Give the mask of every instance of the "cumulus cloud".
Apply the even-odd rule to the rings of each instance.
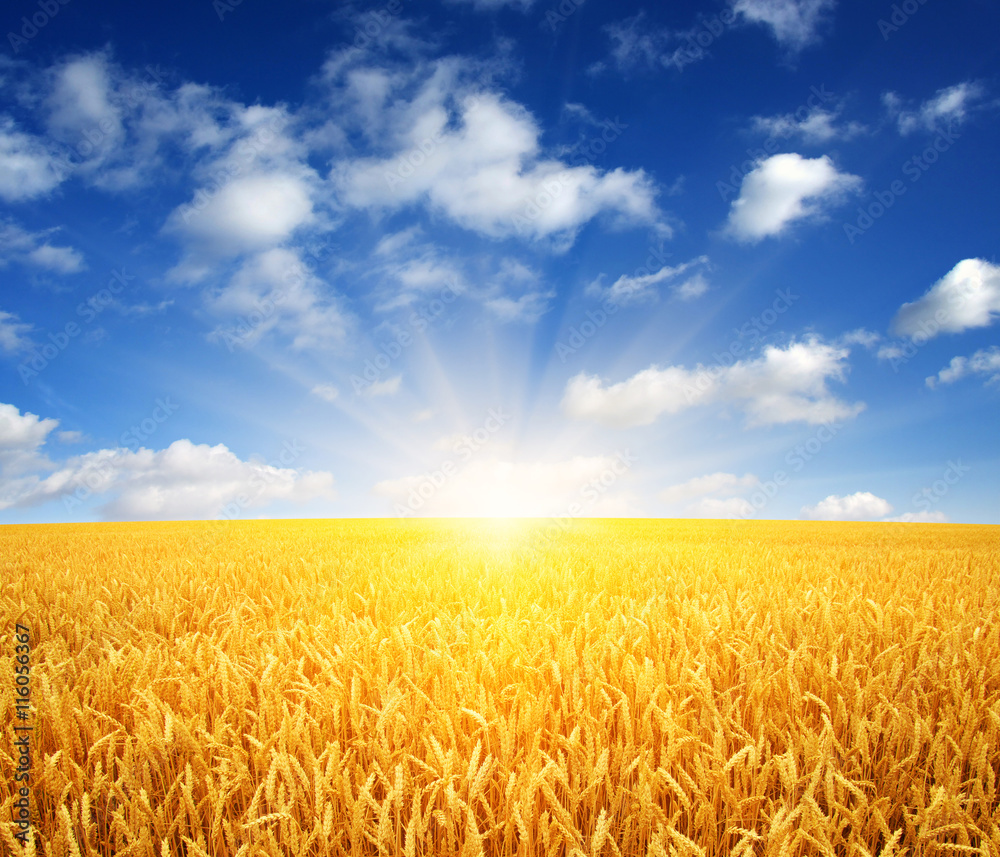
[[[58,161],[55,154],[44,140],[19,130],[15,121],[10,116],[0,116],[0,197],[7,202],[17,202],[45,195],[62,183],[66,176],[66,171]]]
[[[72,274],[86,269],[84,258],[79,251],[71,247],[51,244],[49,238],[59,230],[51,228],[40,232],[30,232],[9,219],[0,223],[0,268],[12,261],[60,274]]]
[[[522,106],[493,91],[485,91],[460,82],[461,72],[452,65],[437,64],[434,74],[413,92],[405,90],[411,81],[380,75],[380,116],[374,119],[373,130],[384,129],[383,156],[358,158],[337,164],[332,177],[345,204],[373,210],[390,210],[421,203],[467,229],[493,237],[552,238],[561,248],[571,244],[579,227],[603,214],[620,224],[657,224],[659,215],[653,181],[641,170],[600,170],[591,165],[572,166],[543,154],[539,141],[540,129],[531,114]]]
[[[819,31],[835,7],[836,0],[734,0],[731,7],[749,22],[763,24],[770,27],[775,38],[780,44],[791,50],[796,51],[818,40]]]
[[[231,255],[277,246],[289,239],[297,229],[312,222],[314,215],[309,185],[305,176],[284,172],[239,176],[225,184],[201,206],[195,204],[178,207],[167,221],[165,230],[191,242],[197,250],[212,255]],[[186,265],[174,272],[182,277],[192,269]]]
[[[49,70],[50,88],[46,102],[49,132],[57,139],[76,144],[85,139],[89,145],[85,150],[90,158],[99,158],[120,144],[124,135],[121,108],[113,102],[113,72],[107,54],[93,53],[71,58]]]
[[[752,118],[752,127],[757,132],[779,138],[798,138],[809,144],[821,144],[836,140],[849,140],[865,132],[865,127],[857,122],[838,123],[841,112],[839,108],[832,110],[817,106],[809,109],[801,116],[797,113],[782,114],[768,117],[756,116]]]
[[[816,505],[802,507],[800,514],[803,518],[814,520],[837,521],[859,521],[880,519],[891,513],[894,509],[886,500],[878,497],[869,492],[859,492],[845,496],[830,495]]]
[[[659,292],[658,286],[674,281],[683,274],[694,269],[707,267],[709,261],[707,256],[701,256],[676,266],[664,266],[654,272],[646,274],[622,275],[609,287],[602,287],[599,280],[591,283],[587,290],[588,294],[607,300],[618,305],[626,305],[646,302],[657,299]],[[709,284],[700,270],[697,274],[678,285],[673,286],[672,291],[680,299],[689,300],[699,296],[707,290]]]
[[[321,279],[312,273],[296,251],[282,248],[272,248],[247,259],[224,287],[208,291],[205,300],[211,313],[225,321],[211,333],[210,337],[225,344],[232,350],[238,347],[252,347],[270,333],[282,336],[296,349],[328,349],[340,346],[345,341],[351,320]]]
[[[223,444],[211,446],[182,439],[161,450],[115,448],[89,452],[54,464],[41,450],[59,421],[21,412],[13,405],[0,403],[0,508],[29,507],[60,500],[72,510],[91,497],[100,498],[99,515],[106,520],[140,520],[218,518],[231,503],[235,513],[260,509],[277,500],[302,501],[335,497],[332,474],[326,472],[300,471],[290,468],[303,449],[288,442],[277,461],[241,460]],[[85,439],[78,431],[56,433],[61,443],[79,443]]]
[[[26,411],[23,415],[15,405],[0,403],[0,509],[10,504],[8,495],[22,483],[17,479],[12,484],[11,479],[32,471],[45,468],[51,464],[40,451],[49,435],[58,425],[58,420],[42,418]]]
[[[893,332],[901,336],[931,338],[942,332],[957,333],[970,329],[990,326],[1000,315],[1000,267],[983,259],[974,258],[961,261],[916,301],[903,304],[892,321]]]
[[[689,516],[709,518],[745,518],[753,515],[754,509],[750,502],[739,495],[756,488],[760,482],[758,477],[748,473],[743,476],[722,472],[693,478],[685,482],[670,486],[662,491],[659,496],[662,501],[671,506],[683,506],[683,513]]]
[[[727,224],[727,232],[739,241],[753,243],[768,237],[780,235],[792,224],[801,220],[821,218],[829,207],[842,201],[848,193],[859,191],[863,181],[857,176],[838,171],[828,156],[810,159],[794,153],[775,155],[761,162],[743,178],[739,197],[733,201]]]
[[[1000,383],[1000,348],[994,346],[988,349],[982,349],[974,353],[971,357],[957,356],[950,361],[949,365],[933,376],[926,378],[927,387],[933,388],[938,385],[945,385],[954,383],[964,378],[974,375],[987,376],[987,383],[991,384]]]
[[[223,444],[211,446],[182,439],[159,451],[147,449],[106,449],[71,458],[56,471],[21,493],[13,505],[28,506],[76,496],[78,490],[85,488],[88,496],[108,497],[98,509],[104,520],[149,520],[217,518],[225,515],[227,506],[233,504],[238,508],[229,510],[238,514],[263,507],[276,500],[303,502],[317,498],[334,496],[332,475],[326,472],[303,472],[273,463],[241,460]]]
[[[599,377],[580,373],[568,382],[562,402],[563,411],[572,418],[620,428],[652,424],[661,414],[675,414],[699,405],[732,404],[742,409],[748,427],[798,422],[818,424],[855,417],[864,407],[863,403],[847,403],[835,397],[826,386],[829,380],[844,381],[847,370],[848,349],[811,338],[801,342],[794,342],[785,347],[767,346],[762,357],[738,361],[727,367],[706,367],[699,364],[693,369],[677,366],[661,368],[654,365],[623,382],[607,385]]]
[[[457,465],[439,471],[380,482],[374,488],[375,493],[392,501],[398,514],[427,516],[494,516],[543,517],[573,515],[600,516],[615,516],[634,513],[630,498],[621,485],[632,463],[627,454],[618,455],[582,456],[555,462],[518,462],[476,459],[459,469]]]
[[[32,344],[29,334],[33,328],[31,324],[22,323],[17,315],[0,310],[0,350],[10,354],[16,353],[30,348]]]
[[[986,94],[985,88],[977,82],[965,81],[938,91],[935,96],[925,101],[915,108],[909,108],[897,93],[885,92],[882,97],[883,103],[891,118],[896,121],[899,132],[905,136],[920,130],[932,132],[938,130],[943,123],[952,124],[960,124],[965,121],[969,114],[982,106],[982,102]]]

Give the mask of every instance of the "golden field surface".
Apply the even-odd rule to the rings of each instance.
[[[902,524],[623,520],[576,520],[562,528],[545,521],[355,520],[8,526],[0,529],[0,811],[0,853],[16,855],[239,855],[789,855],[1000,855],[1000,541],[997,527]],[[31,628],[31,807],[35,845],[23,849],[14,839],[15,623]]]

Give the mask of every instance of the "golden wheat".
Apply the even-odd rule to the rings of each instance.
[[[1000,541],[991,527],[734,522],[578,521],[563,529],[546,522],[435,521],[285,522],[8,526],[0,530],[0,702],[5,728],[0,754],[0,849],[4,854],[226,857],[352,855],[628,855],[1000,855]],[[34,734],[31,795],[35,842],[23,849],[14,841],[14,625],[31,627]]]

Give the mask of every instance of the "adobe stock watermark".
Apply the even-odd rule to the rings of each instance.
[[[118,295],[136,279],[136,275],[129,275],[124,267],[119,271],[113,268],[111,277],[106,286],[77,305],[76,312],[83,322],[69,321],[61,329],[47,335],[47,342],[33,345],[30,352],[22,361],[17,372],[26,386],[63,353],[83,332],[86,326],[91,324],[109,307],[114,304]]]
[[[564,23],[583,5],[586,0],[560,0],[559,4],[554,4],[551,8],[547,10],[545,18],[540,26],[549,28],[550,32],[555,33],[563,23]]]
[[[49,22],[59,14],[61,8],[69,4],[72,0],[37,0],[38,11],[32,12],[31,17],[23,16],[20,21],[21,27],[19,33],[8,31],[7,36],[9,45],[16,55],[47,26]]]
[[[700,366],[695,380],[683,388],[686,401],[690,404],[695,402],[712,388],[725,371],[747,354],[748,350],[757,344],[784,313],[788,311],[801,297],[788,290],[777,289],[771,305],[739,327],[733,329],[735,337],[724,350],[712,353],[712,362],[706,366]],[[750,340],[745,346],[743,339]]]
[[[819,456],[829,443],[835,439],[844,427],[842,423],[830,421],[820,425],[818,429],[803,443],[798,444],[786,453],[783,461],[789,470],[782,468],[776,469],[768,479],[762,480],[750,495],[745,498],[747,505],[738,516],[744,520],[753,518],[765,509],[791,481],[792,474],[799,473],[812,461]]]
[[[698,24],[684,34],[684,43],[673,51],[668,58],[663,58],[663,64],[675,67],[679,72],[686,66],[705,59],[707,55],[707,49],[728,29],[737,23],[737,14],[729,7],[710,18],[706,18],[702,15],[698,15]]]
[[[351,385],[356,395],[364,394],[372,385],[378,383],[395,362],[417,340],[415,335],[424,332],[441,319],[449,305],[455,302],[459,294],[454,283],[448,283],[440,292],[438,296],[411,313],[405,327],[396,327],[390,340],[381,342],[378,346],[378,353],[374,358],[367,359],[361,374],[351,374]]]
[[[516,232],[522,235],[530,231],[533,223],[538,220],[547,209],[551,207],[571,183],[571,175],[568,169],[563,169],[541,182],[541,189],[522,200],[517,211],[511,215],[511,222]],[[599,136],[593,138],[588,142],[586,150],[579,152],[571,163],[576,167],[592,166],[593,156],[604,153],[608,145],[618,139],[629,127],[616,116],[614,120],[606,119],[600,127],[604,129]]]
[[[902,0],[902,2],[893,4],[886,19],[880,18],[877,22],[877,26],[884,41],[888,41],[891,35],[899,31],[929,0]]]
[[[596,158],[604,154],[610,144],[617,140],[621,133],[629,127],[620,121],[618,116],[614,120],[606,119],[598,125],[602,132],[585,141],[574,145],[570,150],[569,164],[573,166],[591,166]]]
[[[459,463],[452,459],[446,459],[437,468],[420,477],[410,490],[405,503],[395,502],[394,513],[399,517],[410,517],[416,515],[432,497],[459,474]],[[451,451],[462,462],[467,462],[490,443],[494,435],[512,419],[512,415],[504,412],[502,407],[489,409],[487,417],[481,426],[468,435],[464,435],[453,443]]]
[[[857,207],[857,217],[853,223],[847,222],[843,224],[844,231],[849,243],[854,244],[856,240],[870,230],[877,220],[883,217],[908,190],[907,184],[901,179],[896,179],[884,190],[873,192],[873,202]],[[921,152],[909,157],[901,166],[902,172],[912,185],[919,181],[939,159],[941,155],[948,152],[961,135],[952,122],[947,129],[940,130],[932,143]]]
[[[949,494],[952,488],[959,483],[973,468],[963,464],[959,458],[956,462],[949,460],[945,469],[940,478],[933,481],[930,486],[926,486],[919,492],[915,493],[911,499],[913,506],[924,512],[930,512],[933,506],[938,503]]]
[[[234,520],[241,517],[245,510],[259,500],[264,494],[269,486],[285,476],[276,472],[291,469],[298,475],[300,471],[292,466],[307,449],[294,439],[283,443],[281,450],[277,457],[267,463],[267,469],[259,469],[249,477],[246,491],[241,491],[233,500],[222,507],[217,520]]]
[[[792,130],[783,133],[773,132],[759,148],[751,147],[746,149],[748,159],[739,164],[730,165],[729,181],[716,181],[716,188],[723,202],[728,202],[731,197],[739,195],[743,180],[751,172],[759,166],[761,162],[778,153],[782,146],[782,141],[791,135]],[[837,96],[826,89],[824,83],[818,86],[810,86],[810,93],[803,103],[794,110],[791,115],[797,123],[803,122],[816,110],[826,104],[837,101]]]
[[[356,26],[352,46],[358,49],[363,50],[379,39],[391,22],[401,14],[403,7],[402,0],[389,0],[380,10],[370,10],[363,15],[360,23]]]
[[[553,517],[548,525],[537,534],[537,539],[532,542],[530,549],[536,552],[551,545],[554,538],[568,531],[573,520],[582,517],[584,513],[593,508],[604,495],[638,462],[639,458],[627,449],[613,453],[611,463],[598,474],[580,486],[576,493],[582,499],[573,501],[568,505],[564,514]],[[541,540],[547,544],[540,544],[536,541]]]
[[[213,0],[212,5],[214,11],[215,11],[220,22],[224,21],[226,15],[234,12],[236,8],[243,4],[243,0]]]

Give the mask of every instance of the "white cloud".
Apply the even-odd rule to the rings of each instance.
[[[972,110],[979,108],[986,91],[982,85],[973,81],[965,81],[950,87],[939,90],[934,97],[925,101],[915,109],[905,108],[903,100],[894,92],[885,92],[882,97],[883,103],[892,118],[896,120],[900,134],[907,135],[919,130],[930,131],[937,131],[943,123],[952,124],[962,124]]]
[[[148,450],[106,449],[71,458],[58,470],[21,493],[14,503],[20,506],[35,505],[70,496],[84,486],[91,494],[109,498],[98,508],[102,518],[112,520],[150,520],[218,518],[228,504],[236,504],[238,513],[263,507],[276,500],[303,502],[321,497],[334,497],[332,475],[326,472],[304,472],[258,461],[242,461],[223,444],[211,446],[182,439],[159,451]]]
[[[835,7],[836,0],[733,0],[733,9],[748,21],[769,26],[777,42],[792,50],[798,50],[817,40],[819,30]]]
[[[165,229],[193,242],[198,248],[212,255],[229,255],[276,246],[290,238],[296,230],[315,220],[309,185],[305,176],[278,172],[237,177],[225,184],[199,208],[198,197],[193,204],[180,207],[171,214]]]
[[[943,512],[937,511],[928,511],[924,510],[917,513],[907,513],[897,516],[885,518],[884,522],[924,523],[948,523],[948,518]]]
[[[29,260],[36,265],[54,272],[63,274],[76,273],[86,268],[82,254],[78,251],[70,247],[55,246],[44,244],[34,249],[28,256]]]
[[[318,384],[311,389],[310,393],[329,403],[335,402],[339,396],[339,389],[330,384]]]
[[[894,343],[881,345],[877,353],[878,360],[897,360],[905,356],[905,351],[902,346]]]
[[[748,427],[797,422],[819,424],[855,417],[864,407],[863,403],[850,404],[835,397],[826,387],[829,380],[843,381],[846,377],[848,349],[823,343],[815,337],[802,342],[793,342],[786,347],[768,346],[760,358],[738,361],[727,367],[651,367],[641,371],[628,380],[607,386],[599,377],[580,373],[568,382],[562,402],[563,411],[570,417],[620,428],[650,424],[663,414],[676,414],[697,405],[734,404],[743,409]]]
[[[693,300],[705,294],[710,288],[708,281],[702,273],[698,273],[684,282],[672,288],[674,295],[683,301]]]
[[[59,420],[42,418],[30,413],[21,414],[16,406],[0,403],[0,508],[35,506],[62,499],[77,507],[80,495],[105,498],[98,511],[105,520],[218,518],[227,504],[237,503],[240,512],[264,507],[276,499],[302,502],[317,498],[334,496],[332,475],[327,472],[299,471],[286,466],[298,457],[299,449],[287,443],[280,462],[242,461],[224,445],[197,444],[185,439],[176,441],[164,450],[103,449],[73,457],[56,466],[40,452]],[[85,439],[79,431],[57,432],[58,439],[64,443],[79,443]]]
[[[588,286],[587,293],[619,305],[626,305],[654,300],[658,297],[658,285],[673,280],[695,267],[708,265],[708,256],[701,256],[676,266],[664,266],[650,274],[621,275],[610,287],[604,288],[600,285],[600,278]],[[674,294],[685,301],[701,295],[709,286],[700,273],[673,289]]]
[[[32,325],[21,322],[17,315],[0,310],[0,349],[9,354],[25,350],[31,347],[32,341],[28,335],[33,328]]]
[[[53,153],[43,140],[18,130],[13,118],[0,115],[0,197],[9,202],[17,202],[45,195],[58,186],[65,179],[65,171],[57,162]]]
[[[22,484],[15,477],[51,465],[40,451],[49,435],[58,425],[58,420],[41,418],[37,415],[26,412],[22,415],[17,406],[0,402],[0,508],[10,505],[9,496],[13,488]]]
[[[655,68],[662,65],[670,65],[671,47],[674,41],[670,31],[650,24],[643,10],[636,15],[619,22],[614,22],[605,28],[612,43],[611,57],[619,71],[628,71],[638,68]],[[590,69],[595,72],[603,69],[604,64],[600,63]]]
[[[759,484],[759,477],[748,473],[741,477],[730,473],[719,472],[693,478],[685,482],[670,486],[660,493],[659,498],[665,503],[673,507],[683,506],[682,513],[689,517],[712,518],[746,518],[754,515],[754,509],[750,502],[738,495],[753,489]]]
[[[840,109],[830,110],[820,107],[813,107],[802,115],[790,113],[768,117],[754,116],[752,122],[754,131],[774,137],[797,137],[809,144],[823,144],[835,139],[849,140],[865,132],[865,127],[854,121],[839,125]]]
[[[745,519],[751,517],[756,513],[752,504],[744,498],[736,497],[725,498],[709,497],[702,497],[687,506],[684,511],[687,516],[706,518]]]
[[[614,516],[633,513],[628,496],[622,492],[619,482],[626,474],[630,465],[622,458],[611,455],[598,456],[578,456],[568,460],[552,462],[517,462],[475,459],[459,470],[456,465],[448,471],[410,476],[378,483],[374,488],[375,493],[392,501],[397,512],[412,513],[422,516],[561,516],[578,514],[588,516]]]
[[[709,495],[723,496],[737,494],[755,487],[759,482],[759,478],[752,474],[746,474],[741,477],[726,472],[718,472],[711,474],[693,478],[685,482],[669,486],[660,493],[660,499],[667,503],[675,504],[699,497]]]
[[[370,384],[363,390],[362,395],[369,397],[376,397],[389,396],[397,394],[401,388],[402,376],[396,375],[383,380],[378,380]]]
[[[761,162],[742,179],[740,197],[733,201],[726,230],[739,241],[756,242],[766,237],[779,235],[798,220],[822,218],[826,208],[839,202],[848,194],[861,189],[862,181],[858,176],[838,171],[828,156],[808,160],[795,153],[775,155]]]
[[[893,320],[892,329],[898,335],[929,339],[941,332],[958,333],[971,328],[988,327],[1000,316],[1000,267],[982,259],[973,258],[961,261],[916,301],[903,304]]]
[[[120,107],[112,103],[113,73],[107,56],[101,52],[73,58],[50,70],[51,88],[47,101],[49,130],[56,138],[73,144],[79,149],[84,140],[90,146],[82,148],[88,159],[100,157],[121,143],[124,132]]]
[[[485,306],[503,322],[522,322],[530,324],[536,323],[549,308],[549,300],[557,294],[553,291],[533,292],[526,293],[516,298],[505,296],[486,301]]]
[[[872,348],[880,342],[881,338],[880,334],[863,328],[859,328],[848,332],[840,336],[837,341],[844,345],[860,345],[868,349]]]
[[[933,388],[939,384],[950,384],[972,375],[983,375],[988,376],[986,383],[1000,383],[1000,348],[994,346],[988,349],[982,349],[974,353],[971,357],[957,356],[952,359],[947,367],[943,369],[935,376],[931,376],[926,379],[927,386]]]
[[[376,255],[392,255],[411,243],[418,238],[422,231],[420,227],[416,225],[400,231],[383,236],[379,241],[374,251]]]
[[[294,349],[327,349],[339,346],[346,340],[350,320],[324,282],[311,272],[296,251],[282,248],[273,248],[252,256],[243,263],[225,287],[207,293],[206,300],[211,313],[225,320],[210,336],[225,343],[230,349],[253,346],[271,332],[286,336]]]
[[[49,237],[58,230],[53,228],[34,233],[30,232],[8,219],[0,222],[0,267],[13,260],[23,264],[62,274],[76,273],[87,268],[82,254],[74,248],[66,246],[54,246],[49,241]]]
[[[803,518],[814,520],[839,521],[856,521],[880,519],[891,513],[894,509],[887,501],[868,492],[859,492],[846,496],[830,495],[815,506],[803,506],[800,513]]]
[[[549,301],[556,296],[556,291],[541,286],[541,278],[536,271],[517,260],[509,257],[501,260],[498,271],[484,294],[484,307],[503,322],[521,322],[531,324],[535,324],[550,307]]]
[[[652,180],[641,170],[602,171],[591,165],[571,166],[543,154],[539,145],[540,127],[524,107],[497,94],[457,83],[461,72],[452,65],[436,64],[434,74],[413,94],[393,93],[370,131],[384,130],[381,147],[388,150],[387,156],[360,158],[337,165],[332,176],[344,202],[352,206],[377,210],[424,204],[465,228],[494,237],[518,236],[529,239],[553,239],[561,248],[571,244],[578,229],[599,215],[609,215],[619,224],[656,224],[659,217]],[[386,79],[386,87],[407,83]]]

